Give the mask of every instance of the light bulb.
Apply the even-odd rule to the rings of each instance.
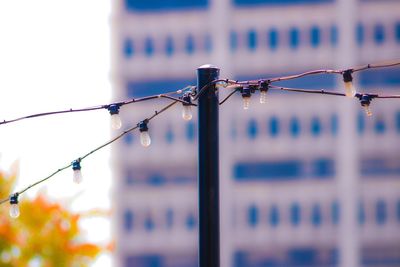
[[[370,107],[371,100],[373,99],[373,96],[366,94],[364,94],[360,96],[360,101],[361,105],[364,109],[367,116],[372,116],[372,113]]]
[[[138,125],[140,133],[140,141],[142,145],[142,146],[146,147],[150,146],[151,142],[151,140],[150,136],[148,132],[148,125],[147,127],[148,120],[143,120],[145,121],[141,121]]]
[[[363,107],[366,114],[366,115],[370,117],[371,115],[372,117],[372,112],[369,105],[364,105]]]
[[[81,183],[83,179],[82,175],[81,170],[74,170],[73,173],[73,182],[77,184]]]
[[[192,113],[191,106],[189,105],[183,105],[182,114],[182,118],[187,121],[188,121],[192,119]]]
[[[77,184],[81,183],[83,179],[81,171],[80,159],[79,159],[72,161],[73,177],[73,182]]]
[[[243,109],[245,110],[249,109],[250,105],[250,97],[243,97]]]
[[[120,129],[122,125],[122,122],[120,117],[118,113],[114,114],[112,114],[111,117],[111,127],[116,130]]]
[[[267,91],[261,91],[260,94],[260,102],[261,104],[265,104],[266,103],[267,95]]]
[[[142,145],[142,146],[146,147],[150,146],[151,142],[151,139],[149,134],[148,131],[143,131],[141,132],[140,133],[140,141]]]
[[[18,204],[11,204],[10,211],[9,209],[9,214],[11,218],[15,218],[19,217],[20,213],[19,207]]]
[[[9,214],[11,218],[17,218],[20,214],[20,212],[18,204],[19,203],[18,198],[19,194],[17,193],[15,193],[11,195],[9,199],[10,199],[10,207]]]
[[[356,91],[353,85],[353,82],[349,81],[351,82],[346,82],[344,83],[345,89],[345,95],[348,97],[354,97],[356,95]]]
[[[119,115],[120,104],[111,104],[108,108],[108,110],[111,116],[111,127],[116,130],[121,128],[122,124],[121,119]]]
[[[345,90],[345,95],[348,97],[353,97],[356,95],[356,91],[353,85],[352,71],[351,69],[343,72],[343,78]]]

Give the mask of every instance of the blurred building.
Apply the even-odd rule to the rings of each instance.
[[[331,266],[349,267],[366,266],[400,266],[400,106],[397,100],[373,100],[371,106],[373,117],[366,117],[357,99],[276,92],[271,92],[265,105],[258,103],[258,94],[253,95],[250,109],[244,112],[239,94],[220,108],[221,178],[221,267]],[[221,67],[221,77],[237,79],[266,78],[321,68],[341,68],[399,58],[400,52],[400,1],[383,0],[120,0],[114,2],[112,18],[114,63],[112,75],[115,100],[173,91],[195,83],[196,68],[208,62]],[[189,122],[182,121],[180,104],[149,123],[152,145],[148,148],[141,147],[137,132],[128,135],[113,147],[113,164],[115,172],[114,199],[116,209],[114,223],[117,244],[115,263],[117,267],[197,267],[197,139],[196,116]],[[359,92],[397,93],[400,88],[400,67],[363,71],[353,77]],[[342,77],[334,75],[319,75],[281,83],[290,87],[343,91]],[[127,127],[150,115],[166,101],[154,101],[123,107],[123,124]],[[221,97],[227,94],[222,88]]]

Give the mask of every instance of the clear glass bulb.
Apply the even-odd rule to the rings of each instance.
[[[20,212],[18,204],[11,204],[11,206],[9,212],[10,217],[15,218],[19,217],[20,213]]]
[[[120,117],[119,114],[112,114],[111,117],[111,127],[116,130],[120,129],[122,125],[122,122]]]
[[[352,82],[350,81],[351,82],[346,82],[344,83],[345,89],[345,95],[348,97],[354,97],[356,95],[356,91],[354,87]]]
[[[250,105],[250,97],[243,97],[243,106],[244,110],[245,110],[249,109]]]
[[[188,121],[192,119],[192,113],[191,106],[189,105],[183,105],[182,114],[182,118],[187,121]]]
[[[151,142],[151,139],[149,134],[148,131],[143,131],[141,132],[140,133],[140,141],[142,145],[142,146],[146,147],[150,146]]]
[[[82,175],[81,170],[74,170],[73,173],[73,182],[77,184],[81,183],[83,179]]]
[[[261,91],[260,94],[260,102],[261,104],[265,104],[267,99],[267,92],[265,91]]]
[[[372,116],[372,112],[369,105],[364,105],[363,107],[367,116],[369,117]]]

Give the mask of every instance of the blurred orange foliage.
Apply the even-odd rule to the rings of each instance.
[[[8,216],[9,204],[4,204],[0,206],[0,267],[17,267],[33,265],[47,267],[75,267],[88,266],[102,250],[100,246],[93,244],[84,242],[78,224],[82,215],[72,213],[58,204],[52,203],[46,199],[44,195],[39,195],[33,200],[22,199],[19,203],[21,214],[16,220]],[[16,180],[17,172],[13,171],[8,175],[0,170],[0,199],[8,197],[11,192]]]

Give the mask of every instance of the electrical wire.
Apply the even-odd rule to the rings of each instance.
[[[0,121],[0,125],[16,122],[21,120],[64,113],[81,112],[103,109],[108,109],[111,105],[116,105],[119,107],[130,104],[140,102],[161,98],[172,100],[172,102],[160,109],[155,111],[153,115],[143,120],[147,123],[179,102],[183,104],[197,106],[195,103],[184,101],[182,95],[190,92],[193,101],[197,100],[210,86],[214,86],[220,83],[223,87],[234,88],[218,105],[222,105],[237,92],[242,90],[244,86],[252,86],[252,92],[262,89],[267,92],[269,89],[301,93],[330,95],[333,96],[347,96],[343,93],[331,92],[322,89],[318,90],[283,87],[273,85],[270,83],[296,79],[311,75],[324,74],[343,74],[348,71],[353,72],[363,71],[369,69],[388,67],[400,65],[400,61],[393,61],[391,62],[376,64],[369,64],[351,68],[344,70],[315,70],[293,75],[266,79],[243,81],[239,81],[228,79],[217,79],[205,85],[199,90],[194,86],[188,86],[176,91],[139,98],[133,98],[120,102],[116,102],[108,104],[78,109],[72,109],[49,112],[34,114],[10,120]],[[78,158],[79,162],[103,148],[115,142],[127,134],[139,128],[139,123],[121,133],[105,143],[97,147],[81,157]],[[60,172],[72,166],[72,162],[62,168],[58,169],[46,177],[28,186],[15,194],[20,195],[32,188],[50,179]],[[400,98],[400,95],[358,94],[354,96],[369,105],[370,101],[375,98],[387,99],[394,98]],[[0,204],[10,201],[10,197],[0,201]],[[178,94],[178,97],[171,96]]]
[[[107,146],[115,142],[121,138],[125,135],[139,128],[138,124],[124,131],[115,137],[103,144],[97,147],[86,154],[78,158],[79,162],[83,160],[94,153]],[[19,196],[27,191],[32,188],[48,180],[53,177],[60,172],[71,167],[73,163],[71,163],[59,169],[58,169],[46,177],[32,184],[17,192],[18,196]],[[152,120],[173,106],[180,101],[176,100],[175,100],[171,103],[170,103],[159,110],[156,110],[153,115],[143,120],[144,121],[148,122]],[[9,201],[10,197],[0,200],[0,204],[2,204]]]
[[[21,117],[15,119],[7,120],[0,121],[0,125],[2,125],[28,119],[40,117],[67,113],[84,112],[88,111],[92,111],[102,109],[108,109],[111,105],[116,105],[120,107],[126,105],[134,103],[142,102],[160,98],[164,98],[181,102],[187,103],[181,99],[170,96],[176,94],[181,94],[187,90],[192,88],[195,86],[187,86],[179,90],[169,92],[162,94],[158,94],[144,97],[140,98],[132,98],[128,100],[102,105],[77,109],[68,109],[64,110],[47,112],[34,114]],[[193,105],[195,104],[190,104]]]

